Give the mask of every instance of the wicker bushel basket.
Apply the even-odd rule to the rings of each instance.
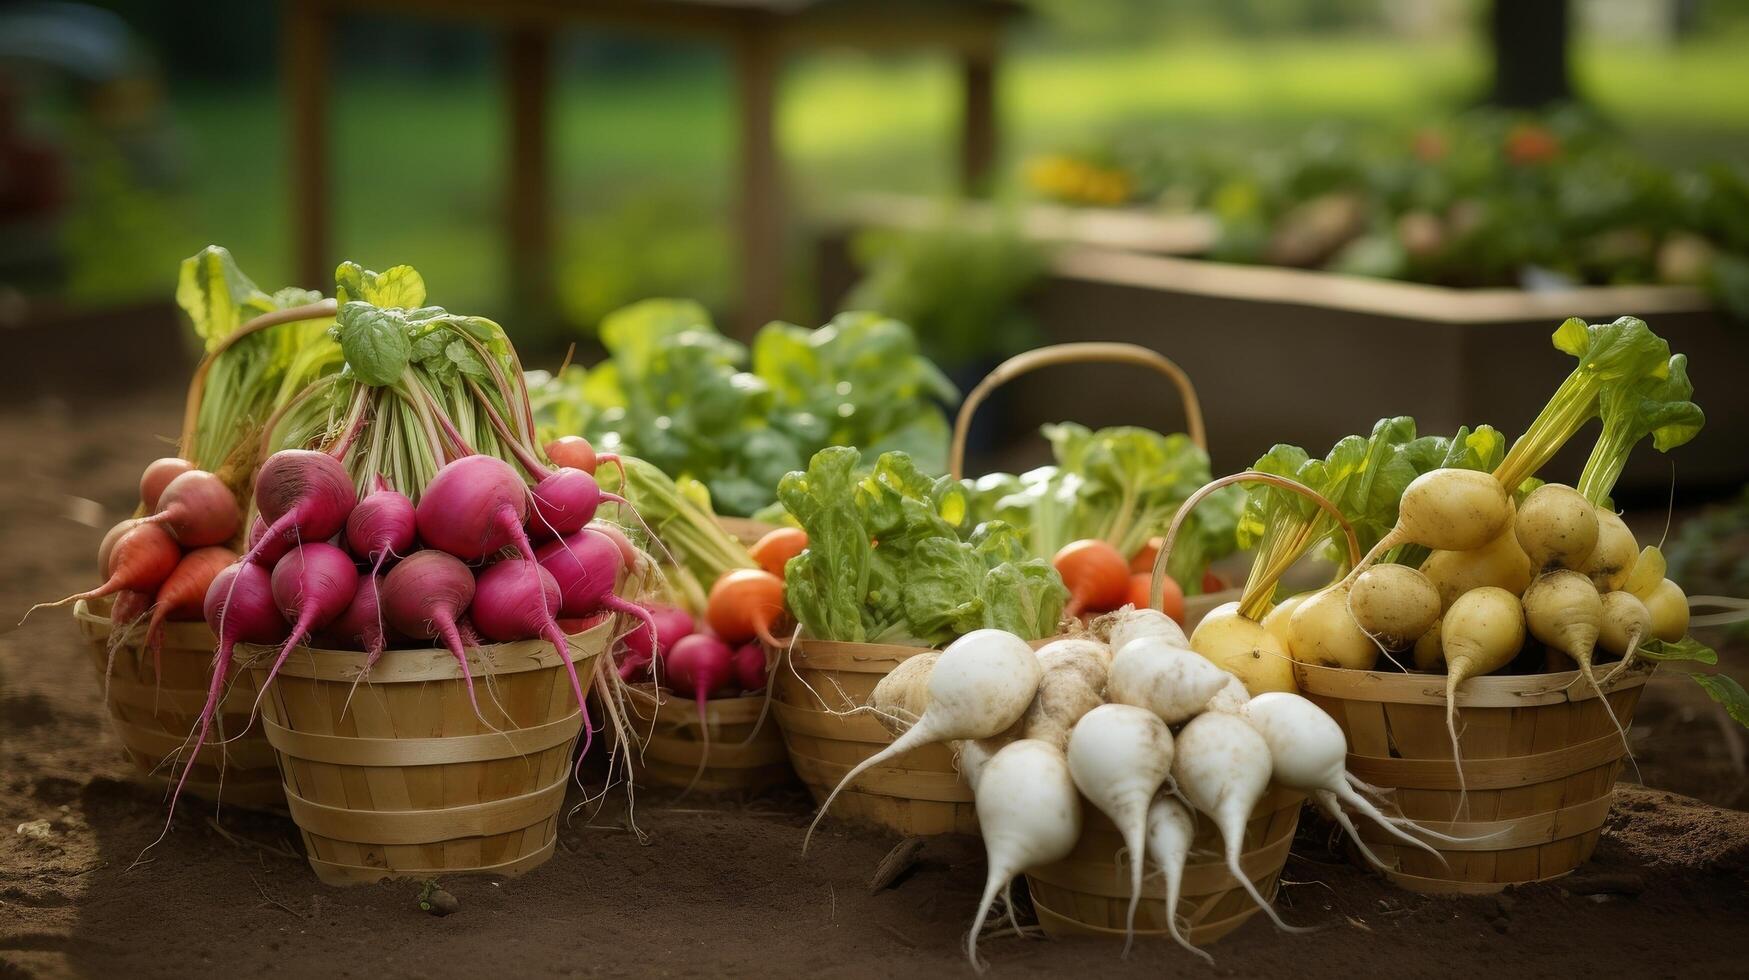
[[[1446,724],[1444,678],[1436,675],[1384,673],[1295,665],[1302,693],[1325,709],[1340,724],[1348,740],[1347,770],[1359,779],[1394,792],[1392,800],[1404,815],[1435,832],[1476,839],[1460,845],[1433,840],[1449,867],[1422,851],[1398,844],[1363,822],[1366,843],[1393,869],[1386,874],[1405,889],[1440,894],[1486,894],[1513,884],[1550,879],[1573,871],[1590,857],[1598,841],[1625,753],[1624,743],[1592,689],[1573,672],[1515,676],[1480,676],[1465,681],[1458,695],[1458,720],[1467,812],[1456,818],[1461,790]],[[1630,723],[1650,667],[1627,670],[1606,688],[1611,708],[1624,726]]]
[[[694,703],[645,683],[630,687],[628,698],[631,719],[643,746],[633,757],[633,773],[636,781],[711,794],[754,793],[795,780],[780,730],[771,711],[760,717],[766,699],[763,694],[708,700],[702,726]]]
[[[878,682],[906,658],[929,652],[925,647],[799,640],[777,669],[773,708],[795,771],[817,801],[823,801],[849,770],[894,740],[872,714],[836,715],[831,711],[844,711],[865,704]],[[950,749],[943,743],[917,749],[864,773],[833,802],[832,817],[881,827],[909,836],[977,832],[972,792],[960,779]]]
[[[311,865],[322,882],[339,885],[463,873],[514,875],[532,869],[551,857],[582,718],[557,652],[543,640],[481,646],[467,651],[481,713],[490,727],[474,714],[454,658],[445,650],[388,650],[353,691],[365,661],[364,653],[297,648],[286,662],[263,700],[263,725],[278,756],[290,813],[302,832]],[[581,677],[590,676],[614,626],[612,618],[570,637],[570,657]],[[258,685],[264,681],[273,651],[253,646],[248,668]]]
[[[159,657],[162,673],[155,673],[152,656],[143,646],[144,625],[136,626],[116,649],[111,667],[108,643],[113,631],[106,604],[81,601],[74,606],[74,617],[90,651],[100,686],[108,668],[107,704],[113,728],[122,743],[125,755],[141,775],[163,784],[181,770],[168,761],[182,748],[197,724],[207,697],[216,638],[203,622],[166,622]],[[219,735],[203,746],[189,774],[184,791],[228,805],[284,809],[285,801],[272,748],[259,727],[245,730],[257,691],[253,677],[238,675],[227,690],[214,726]]]
[[[1096,808],[1084,804],[1084,830],[1075,850],[1064,860],[1028,871],[1027,882],[1041,925],[1050,936],[1124,936],[1130,894],[1128,868],[1117,859],[1124,843],[1115,826]],[[1198,813],[1196,833],[1183,877],[1178,912],[1188,940],[1198,946],[1215,941],[1238,927],[1260,910],[1219,857],[1223,848],[1218,830],[1207,817]],[[1272,901],[1297,827],[1303,795],[1272,787],[1255,809],[1246,829],[1240,866],[1265,898]],[[1167,936],[1167,914],[1164,878],[1152,873],[1143,880],[1142,900],[1136,912],[1136,933],[1142,936]]]

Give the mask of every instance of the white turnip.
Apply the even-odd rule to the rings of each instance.
[[[1071,734],[1067,754],[1068,770],[1081,793],[1114,824],[1125,842],[1129,862],[1131,895],[1126,918],[1125,956],[1133,939],[1134,916],[1139,902],[1144,861],[1147,812],[1152,799],[1169,776],[1174,763],[1174,741],[1170,729],[1153,711],[1132,705],[1106,704],[1093,709],[1080,719]]]
[[[1149,709],[1168,725],[1176,725],[1203,711],[1212,697],[1226,686],[1232,676],[1190,649],[1179,648],[1160,636],[1132,641],[1113,657],[1105,691],[1108,701]]]
[[[967,955],[974,969],[983,970],[977,954],[977,940],[998,890],[1007,894],[1013,878],[1029,869],[1061,860],[1073,852],[1082,830],[1081,800],[1063,752],[1049,743],[1024,738],[1000,748],[984,764],[975,791],[975,807],[987,857],[986,882],[977,913],[967,938]]]

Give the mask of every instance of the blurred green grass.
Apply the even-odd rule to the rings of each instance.
[[[1486,86],[1486,51],[1469,41],[1428,44],[1362,37],[1268,42],[1196,41],[1117,51],[1016,50],[1003,67],[1002,109],[1008,165],[1035,149],[1064,145],[1121,127],[1154,127],[1193,140],[1240,139],[1265,147],[1322,120],[1400,126],[1443,117],[1472,100]],[[506,310],[506,260],[499,234],[503,137],[502,88],[493,72],[448,79],[395,77],[344,67],[334,84],[335,254],[378,267],[405,261],[422,268],[437,303],[486,312]],[[623,203],[657,188],[680,189],[698,208],[696,219],[723,226],[735,143],[727,63],[707,54],[686,69],[637,75],[564,69],[554,99],[555,222],[565,252],[580,238],[593,239],[593,252],[571,261],[637,261],[636,255],[603,255],[603,225]],[[72,300],[93,302],[171,293],[177,260],[209,242],[225,244],[263,285],[281,285],[291,274],[286,133],[277,88],[177,89],[171,109],[190,163],[187,185],[149,221],[131,221],[124,238],[76,258]],[[951,188],[958,107],[955,69],[944,60],[835,52],[798,58],[785,77],[780,126],[792,186],[802,213],[839,194],[873,188],[938,193]],[[1749,66],[1739,38],[1720,37],[1669,47],[1577,46],[1575,56],[1580,89],[1646,151],[1675,164],[1710,158],[1749,159]],[[723,288],[727,256],[717,269],[700,271],[701,293]]]

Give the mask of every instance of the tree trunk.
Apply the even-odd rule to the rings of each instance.
[[[1538,108],[1573,97],[1568,59],[1569,19],[1569,0],[1493,0],[1490,17],[1491,36],[1495,62],[1494,85],[1491,100],[1494,104],[1510,108]]]

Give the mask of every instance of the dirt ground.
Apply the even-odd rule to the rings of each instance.
[[[515,881],[443,880],[461,909],[445,919],[419,912],[411,883],[342,890],[319,885],[303,860],[289,819],[184,802],[170,836],[134,865],[163,824],[162,794],[131,781],[67,614],[51,610],[0,636],[0,977],[258,975],[294,977],[567,976],[931,976],[969,973],[961,949],[983,873],[976,840],[932,839],[914,869],[893,888],[870,895],[867,880],[894,839],[833,828],[804,859],[798,845],[812,806],[798,790],[724,804],[640,793],[637,816],[648,843],[627,832],[623,810],[576,815],[562,832],[560,852],[544,867]],[[1095,970],[1116,975],[1345,976],[1745,975],[1739,941],[1749,923],[1749,813],[1749,787],[1740,735],[1686,679],[1660,673],[1645,695],[1631,736],[1648,789],[1624,784],[1596,857],[1578,878],[1486,898],[1437,899],[1411,895],[1349,865],[1330,845],[1326,829],[1306,819],[1285,876],[1283,916],[1318,932],[1281,936],[1258,918],[1216,945],[1213,971],[1166,943],[1142,943],[1126,963],[1109,944],[987,936],[981,945],[997,976],[1056,976]],[[0,621],[11,623],[28,603],[89,586],[91,557],[103,529],[129,507],[141,464],[168,449],[181,408],[175,392],[74,408],[53,402],[5,409],[0,433]],[[1745,651],[1729,648],[1726,663],[1742,677]]]

